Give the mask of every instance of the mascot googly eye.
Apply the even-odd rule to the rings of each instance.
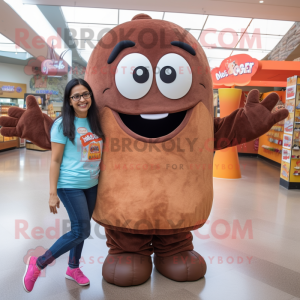
[[[187,61],[181,56],[174,53],[170,53],[163,56],[159,61],[157,65],[156,72],[156,79],[157,85],[161,93],[166,97],[172,99],[177,99],[181,98],[187,94],[191,87],[192,81],[192,75],[191,68]]]
[[[115,81],[118,91],[126,98],[133,100],[139,99],[145,96],[149,91],[151,87],[153,79],[153,72],[151,64],[147,57],[141,54],[137,53],[131,53],[122,58],[117,67],[117,70],[115,76]]]

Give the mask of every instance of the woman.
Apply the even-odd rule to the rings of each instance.
[[[41,271],[55,259],[70,250],[69,263],[66,274],[66,278],[76,281],[80,285],[89,285],[89,280],[82,272],[79,267],[79,262],[84,242],[84,240],[90,236],[90,221],[94,208],[96,200],[98,179],[100,170],[99,166],[101,158],[101,151],[103,144],[102,140],[103,136],[99,123],[98,110],[90,87],[87,82],[81,79],[72,79],[66,86],[65,91],[62,115],[55,121],[51,129],[51,143],[52,151],[50,171],[50,197],[49,201],[50,211],[55,215],[60,205],[60,200],[62,201],[68,213],[71,223],[71,231],[59,238],[50,249],[45,252],[45,254],[37,258],[33,256],[29,257],[23,279],[23,284],[24,288],[27,292],[31,292],[38,277]]]

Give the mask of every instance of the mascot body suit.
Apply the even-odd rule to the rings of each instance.
[[[91,86],[100,112],[100,122],[106,139],[104,147],[99,180],[97,202],[92,218],[105,228],[109,253],[103,265],[103,275],[106,281],[121,286],[140,285],[150,277],[152,270],[151,255],[154,251],[154,263],[158,271],[168,278],[179,281],[192,281],[202,278],[206,271],[205,261],[193,248],[191,231],[202,227],[210,214],[213,198],[213,178],[212,173],[213,151],[229,147],[233,140],[236,144],[254,139],[266,132],[276,123],[285,118],[288,112],[284,109],[272,114],[271,111],[279,99],[275,93],[270,95],[263,102],[259,103],[259,91],[255,90],[250,93],[245,107],[237,110],[227,117],[222,119],[213,117],[213,91],[210,69],[204,51],[192,35],[176,24],[165,21],[152,19],[147,15],[141,14],[136,16],[129,22],[119,25],[105,35],[99,42],[92,54],[88,63],[85,79]],[[8,136],[19,136],[30,140],[43,148],[51,149],[50,131],[53,121],[40,111],[33,96],[28,96],[27,101],[27,110],[11,107],[8,117],[1,118],[2,134]]]

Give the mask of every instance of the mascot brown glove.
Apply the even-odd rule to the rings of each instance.
[[[287,109],[282,109],[273,113],[271,112],[279,100],[279,96],[275,93],[272,93],[265,98],[260,104],[259,99],[259,90],[253,90],[249,93],[245,107],[235,111],[225,118],[214,118],[214,130],[215,134],[214,149],[218,150],[222,149],[253,140],[258,137],[269,131],[271,127],[288,116],[289,113]]]
[[[15,107],[9,108],[8,113],[8,117],[4,116],[0,118],[0,125],[4,127],[1,128],[1,134],[4,136],[13,137],[13,136],[27,139],[31,141],[38,146],[45,149],[51,149],[50,134],[51,127],[54,121],[47,115],[42,113],[41,109],[40,109],[34,96],[30,95],[26,99],[27,109],[23,109]]]

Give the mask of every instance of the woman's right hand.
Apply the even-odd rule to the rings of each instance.
[[[57,195],[53,194],[50,194],[49,204],[50,210],[53,214],[56,214],[57,213],[57,209],[55,209],[60,207],[60,201]]]

